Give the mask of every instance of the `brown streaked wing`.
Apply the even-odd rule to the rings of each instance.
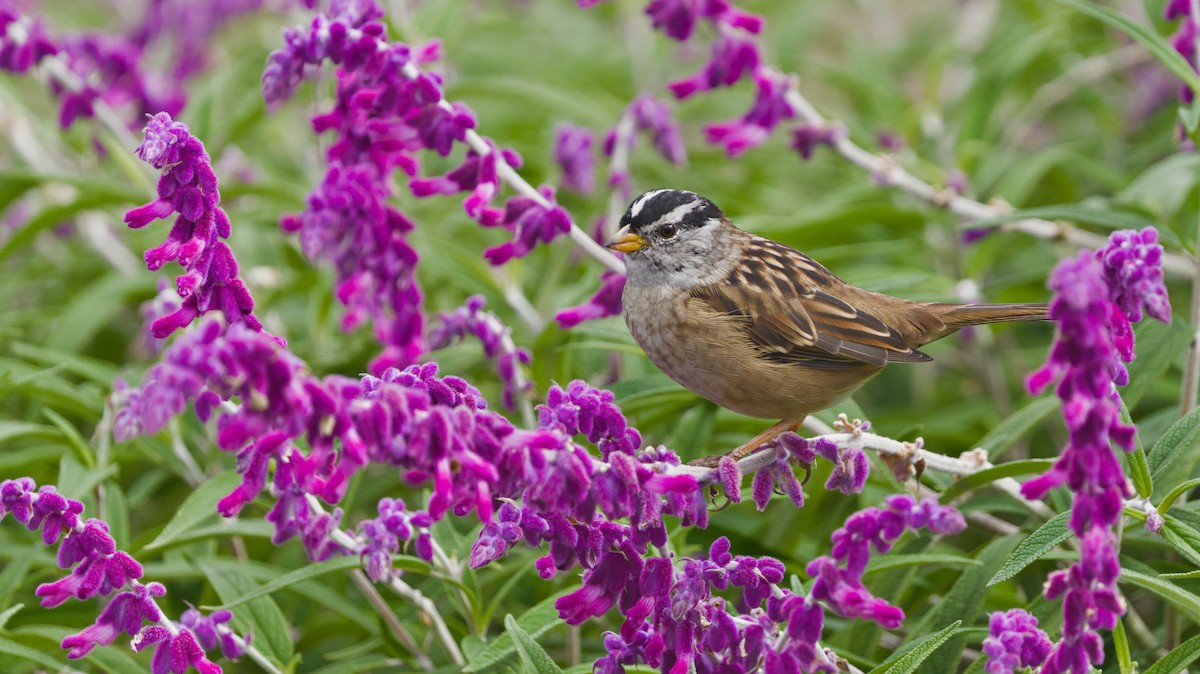
[[[928,361],[931,357],[906,345],[900,334],[873,315],[852,306],[824,289],[842,282],[803,253],[766,239],[759,239],[746,249],[751,255],[743,259],[742,265],[721,285],[697,287],[690,293],[720,313],[747,317],[746,328],[754,342],[762,347],[764,357],[777,362],[791,362],[829,369],[856,367],[864,363],[881,366],[889,362]]]

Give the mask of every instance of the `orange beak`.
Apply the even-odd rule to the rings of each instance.
[[[618,231],[605,245],[606,248],[624,253],[630,253],[644,248],[647,244],[646,240],[638,234],[629,231],[628,225]]]

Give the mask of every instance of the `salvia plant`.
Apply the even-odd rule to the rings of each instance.
[[[304,0],[0,2],[0,379],[0,672],[654,672],[685,674],[1184,672],[1200,656],[1200,415],[1199,102],[1200,0],[1107,4],[1091,0],[837,3],[712,0]],[[854,396],[738,460],[691,462],[731,450],[765,427],[683,390],[650,365],[621,322],[624,261],[603,247],[633,195],[663,185],[705,193],[746,228],[805,249],[856,285],[917,300],[1049,302],[1048,323],[971,329],[931,348],[934,365],[892,367]]]

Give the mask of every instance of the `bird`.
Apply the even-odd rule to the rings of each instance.
[[[969,326],[1002,322],[1048,320],[1047,304],[963,304],[909,301],[857,287],[841,279],[804,252],[738,228],[712,201],[692,191],[654,188],[632,200],[606,247],[624,254],[627,278],[621,299],[625,321],[631,334],[652,362],[675,382],[720,406],[748,416],[781,420],[727,455],[737,461],[786,431],[796,430],[807,415],[828,408],[848,396],[890,363],[933,360],[919,348]],[[713,466],[718,456],[693,463]]]

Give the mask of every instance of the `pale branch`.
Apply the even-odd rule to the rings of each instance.
[[[891,155],[873,153],[854,143],[846,133],[837,133],[830,141],[835,151],[853,164],[863,169],[883,185],[894,187],[928,203],[941,207],[970,221],[996,218],[1012,211],[1010,206],[983,203],[957,193],[950,189],[936,187],[907,172]],[[1065,223],[1037,218],[1023,218],[994,225],[997,230],[1019,232],[1046,239],[1064,241],[1076,246],[1096,249],[1106,244],[1106,238]],[[804,123],[824,128],[838,124],[826,119],[803,95],[796,86],[788,87],[786,99]],[[1195,261],[1175,253],[1163,253],[1163,269],[1173,275],[1191,277],[1196,274],[1197,265]]]

